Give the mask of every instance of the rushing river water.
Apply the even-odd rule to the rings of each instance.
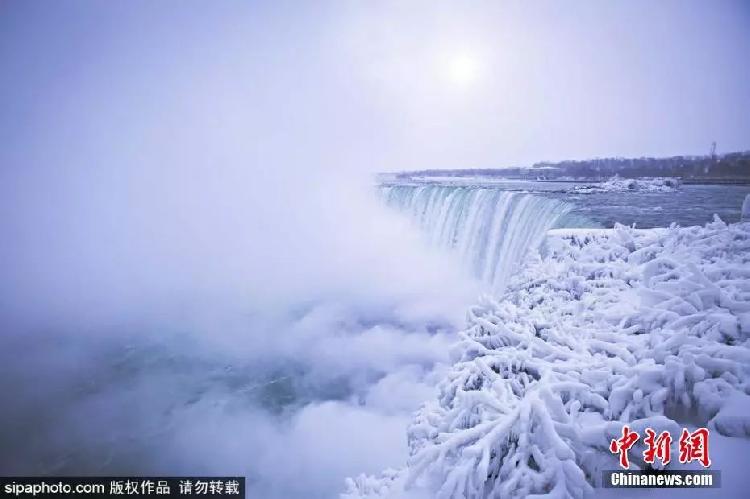
[[[743,198],[750,193],[750,185],[683,185],[679,190],[672,192],[608,192],[581,194],[555,191],[547,192],[552,183],[533,183],[533,189],[543,195],[565,200],[575,207],[572,213],[581,215],[606,227],[610,227],[617,223],[645,228],[665,226],[674,223],[683,226],[702,225],[711,220],[715,213],[727,223],[739,222]]]

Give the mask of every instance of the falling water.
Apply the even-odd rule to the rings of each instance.
[[[540,243],[548,229],[554,227],[573,208],[564,202],[527,193],[505,191],[493,188],[431,185],[392,185],[379,187],[387,204],[409,215],[426,234],[432,245],[457,252],[472,274],[495,289],[501,289],[518,266],[526,252]]]

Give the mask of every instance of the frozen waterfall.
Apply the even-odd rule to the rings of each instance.
[[[547,230],[557,226],[562,217],[571,210],[571,206],[563,202],[531,194],[480,187],[431,185],[384,185],[379,188],[387,204],[410,216],[413,220],[426,234],[432,245],[455,251],[474,276],[489,284],[495,289],[502,288],[529,248],[537,246]]]

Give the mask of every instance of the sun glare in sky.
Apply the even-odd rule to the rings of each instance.
[[[463,86],[468,85],[476,81],[480,72],[480,63],[478,59],[475,55],[468,53],[459,53],[451,55],[445,59],[444,73],[446,77],[450,82]]]

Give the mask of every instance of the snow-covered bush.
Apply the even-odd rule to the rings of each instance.
[[[750,224],[727,225],[717,218],[703,227],[638,230],[621,226],[611,230],[552,230],[539,254],[530,257],[523,272],[514,279],[506,293],[496,299],[488,297],[468,312],[468,326],[454,352],[455,365],[440,386],[439,398],[422,406],[408,431],[410,457],[406,467],[381,476],[350,479],[344,498],[398,497],[415,486],[426,488],[434,497],[469,498],[582,497],[592,492],[604,469],[612,469],[617,461],[607,448],[611,440],[619,437],[625,423],[641,434],[646,427],[678,433],[682,426],[706,426],[726,436],[750,436],[750,340]],[[645,467],[640,452],[631,452],[631,466]]]

